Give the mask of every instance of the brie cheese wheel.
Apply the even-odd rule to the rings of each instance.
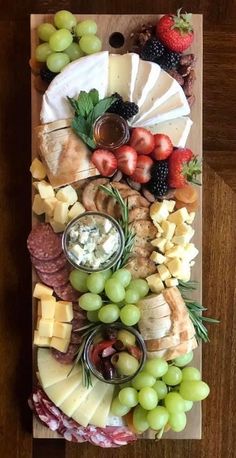
[[[42,109],[40,116],[42,123],[48,123],[56,120],[69,118],[73,116],[73,111],[66,97],[75,97],[79,95],[80,91],[88,91],[94,88],[98,90],[100,100],[106,96],[108,88],[108,77],[109,55],[108,51],[104,51],[95,54],[83,57],[67,65],[63,71],[58,75],[57,75],[49,86],[43,97]]]
[[[109,60],[109,76],[108,95],[111,95],[116,92],[122,96],[125,101],[129,100],[131,101],[133,97],[134,88],[139,66],[139,58],[138,54],[134,53],[128,53],[123,55],[115,54],[111,54]]]
[[[167,135],[171,140],[173,146],[182,148],[185,147],[190,130],[193,123],[191,119],[183,116],[181,117],[170,120],[165,121],[151,126],[147,126],[145,127],[154,134],[161,133]]]
[[[136,80],[132,97],[132,101],[141,107],[145,101],[148,93],[153,88],[157,81],[161,70],[160,66],[152,62],[140,60],[139,61],[138,72]]]

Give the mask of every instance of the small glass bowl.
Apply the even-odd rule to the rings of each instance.
[[[123,253],[125,240],[123,231],[121,227],[117,221],[112,217],[108,215],[101,212],[89,211],[83,213],[77,217],[72,220],[67,226],[63,234],[62,241],[62,245],[64,253],[68,260],[75,268],[88,273],[99,272],[109,269],[118,262]],[[76,228],[79,224],[83,224],[83,219],[85,224],[85,222],[90,216],[101,219],[108,220],[112,223],[113,227],[116,229],[119,236],[118,249],[103,263],[97,268],[95,267],[83,265],[79,262],[76,261],[76,256],[71,253],[69,249],[70,234],[71,228]]]
[[[106,113],[97,118],[93,127],[93,132],[94,140],[97,146],[103,148],[114,150],[128,142],[130,137],[129,128],[127,121],[123,118],[117,114],[111,113]]]
[[[126,326],[119,322],[115,323],[109,324],[102,324],[97,326],[91,333],[88,337],[85,344],[84,351],[84,359],[88,369],[92,372],[95,377],[104,382],[109,384],[120,385],[124,383],[130,382],[142,369],[145,363],[146,359],[146,348],[145,343],[141,335],[135,328]],[[136,344],[141,351],[141,357],[139,366],[137,370],[134,374],[127,376],[122,375],[112,379],[106,379],[97,369],[92,362],[90,358],[90,353],[91,347],[96,339],[108,329],[112,329],[119,330],[123,329],[128,331],[135,336],[136,340]]]

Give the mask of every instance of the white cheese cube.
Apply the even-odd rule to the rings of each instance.
[[[55,195],[53,187],[47,182],[43,180],[38,183],[38,190],[41,197],[43,199],[54,197],[55,197]]]
[[[186,221],[188,224],[192,224],[195,218],[196,214],[195,212],[190,212],[188,218],[187,217]]]
[[[163,232],[162,236],[168,240],[171,240],[174,234],[176,226],[174,223],[167,221],[163,221],[161,225],[163,230]]]
[[[170,279],[166,279],[165,282],[166,287],[172,287],[177,286],[179,282],[178,283],[178,279],[174,278],[168,278]]]
[[[62,338],[63,339],[70,340],[72,328],[72,325],[68,323],[63,323],[56,321],[54,321],[53,336],[54,337]]]
[[[115,243],[116,245],[117,241],[117,236],[116,234],[112,234],[109,236],[110,235],[106,236],[106,237],[102,243],[101,246],[102,251],[106,254],[109,254],[112,250]]]
[[[180,273],[179,274],[178,278],[183,281],[186,282],[188,282],[190,280],[191,274],[191,270],[189,262],[186,260],[182,260]]]
[[[55,315],[55,319],[56,321],[65,322],[71,322],[73,318],[73,311],[72,302],[64,301],[58,301],[56,304]]]
[[[171,213],[168,217],[168,221],[175,223],[177,225],[178,225],[186,221],[189,215],[187,209],[184,207],[178,210],[173,213]]]
[[[51,339],[52,338],[41,336],[40,337],[38,330],[35,330],[34,333],[34,342],[33,340],[34,345],[36,345],[42,347],[50,347]]]
[[[75,218],[81,214],[85,212],[85,209],[83,205],[79,202],[75,202],[73,206],[70,209],[68,213],[68,219],[69,221]]]
[[[58,201],[57,201],[55,205],[53,216],[54,221],[61,224],[65,224],[68,218],[68,204],[64,202]]]
[[[57,222],[53,219],[50,219],[49,222],[52,228],[55,233],[60,233],[64,231],[66,226],[67,225],[63,224]]]
[[[55,313],[56,301],[49,296],[46,299],[45,297],[41,299],[41,314],[42,318],[47,319],[53,319],[55,315]]]
[[[183,235],[175,236],[173,237],[172,242],[179,245],[184,245],[188,243],[191,239],[193,236],[195,232],[193,228],[190,226],[189,225],[189,230],[187,234]]]
[[[172,258],[182,258],[184,254],[184,247],[180,245],[177,245],[175,246],[169,250],[166,251],[165,254],[167,257]]]
[[[196,257],[198,255],[199,251],[195,246],[193,243],[187,243],[184,248],[184,252],[183,257],[189,260],[190,261]]]
[[[46,176],[46,169],[42,162],[37,158],[35,158],[32,162],[30,168],[30,170],[32,177],[39,180],[43,180]]]
[[[52,296],[53,294],[53,289],[41,283],[36,283],[34,289],[33,293],[33,297],[40,299],[44,296]]]
[[[191,229],[191,225],[190,227],[189,225],[185,223],[181,223],[181,224],[176,226],[175,234],[176,236],[185,235],[189,233],[189,229]]]
[[[60,351],[61,352],[66,353],[68,349],[70,341],[68,340],[56,337],[52,337],[51,342],[51,347],[52,347]]]
[[[77,201],[78,197],[76,192],[74,188],[70,185],[68,185],[58,190],[56,194],[56,198],[60,201],[67,203],[68,205],[72,205]]]
[[[176,200],[168,200],[164,199],[163,201],[167,207],[169,212],[172,213],[175,207],[176,202],[174,201]]]
[[[168,218],[169,212],[167,207],[165,203],[163,202],[155,202],[151,205],[150,210],[150,215],[152,219],[158,223],[160,223]]]
[[[157,268],[159,274],[162,281],[165,281],[166,279],[171,277],[171,275],[168,269],[165,265],[158,265]]]
[[[38,331],[39,335],[39,336],[46,337],[52,337],[53,333],[54,320],[52,319],[44,319],[42,317],[39,321]]]
[[[160,237],[163,232],[164,232],[160,224],[153,220],[153,223],[158,230],[156,237]]]
[[[159,274],[157,273],[147,277],[146,279],[148,284],[151,291],[158,294],[159,293],[164,289],[164,284],[161,279]]]
[[[153,251],[150,257],[151,260],[157,264],[162,264],[166,261],[166,257],[161,254],[157,252]]]
[[[157,247],[163,254],[165,251],[165,247],[167,240],[164,238],[160,237],[160,238],[155,239],[151,241],[151,244],[155,247]]]
[[[40,196],[39,194],[35,194],[33,202],[32,209],[35,214],[40,215],[44,213],[45,213],[44,201],[43,200]]]
[[[55,206],[57,202],[57,201],[56,197],[52,197],[44,199],[44,203],[45,213],[50,217],[52,217],[54,212]]]
[[[174,245],[171,241],[167,241],[165,247],[166,252],[168,250],[169,250],[174,247]]]
[[[110,220],[106,219],[104,223],[104,231],[106,234],[111,230],[112,226],[112,224]]]
[[[77,259],[78,263],[80,263],[83,258],[84,254],[84,250],[83,249],[79,244],[77,244],[73,245],[70,249],[70,253],[74,255]]]
[[[180,278],[181,274],[182,264],[180,259],[178,258],[174,258],[166,264],[169,270],[173,277]]]

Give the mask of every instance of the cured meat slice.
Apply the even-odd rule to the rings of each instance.
[[[80,295],[80,293],[74,289],[71,285],[69,281],[65,284],[64,284],[57,286],[54,287],[55,294],[61,299],[65,301],[68,301],[73,302],[77,300]]]
[[[40,272],[45,273],[54,273],[61,269],[67,264],[67,260],[63,252],[58,257],[52,260],[42,261],[32,256],[31,257],[31,261],[35,269]]]
[[[97,211],[97,208],[95,204],[95,196],[100,185],[106,185],[109,181],[108,179],[104,178],[99,178],[93,180],[86,185],[83,191],[82,196],[82,202],[86,210],[91,211]]]
[[[62,252],[62,248],[61,237],[54,233],[54,232],[50,225],[45,223],[41,223],[32,228],[27,240],[27,246],[29,251],[31,255],[39,260],[45,261],[47,260],[51,260],[58,257]]]
[[[37,271],[37,273],[41,281],[47,285],[53,287],[53,288],[61,286],[67,284],[69,279],[69,274],[70,270],[69,270],[68,266],[66,266],[54,273],[43,273],[39,271]]]

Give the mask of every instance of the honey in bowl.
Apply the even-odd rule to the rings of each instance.
[[[95,121],[93,130],[94,140],[97,146],[110,149],[115,149],[119,147],[128,142],[129,138],[129,128],[127,122],[120,116],[116,114],[110,113],[106,113],[101,116]]]

